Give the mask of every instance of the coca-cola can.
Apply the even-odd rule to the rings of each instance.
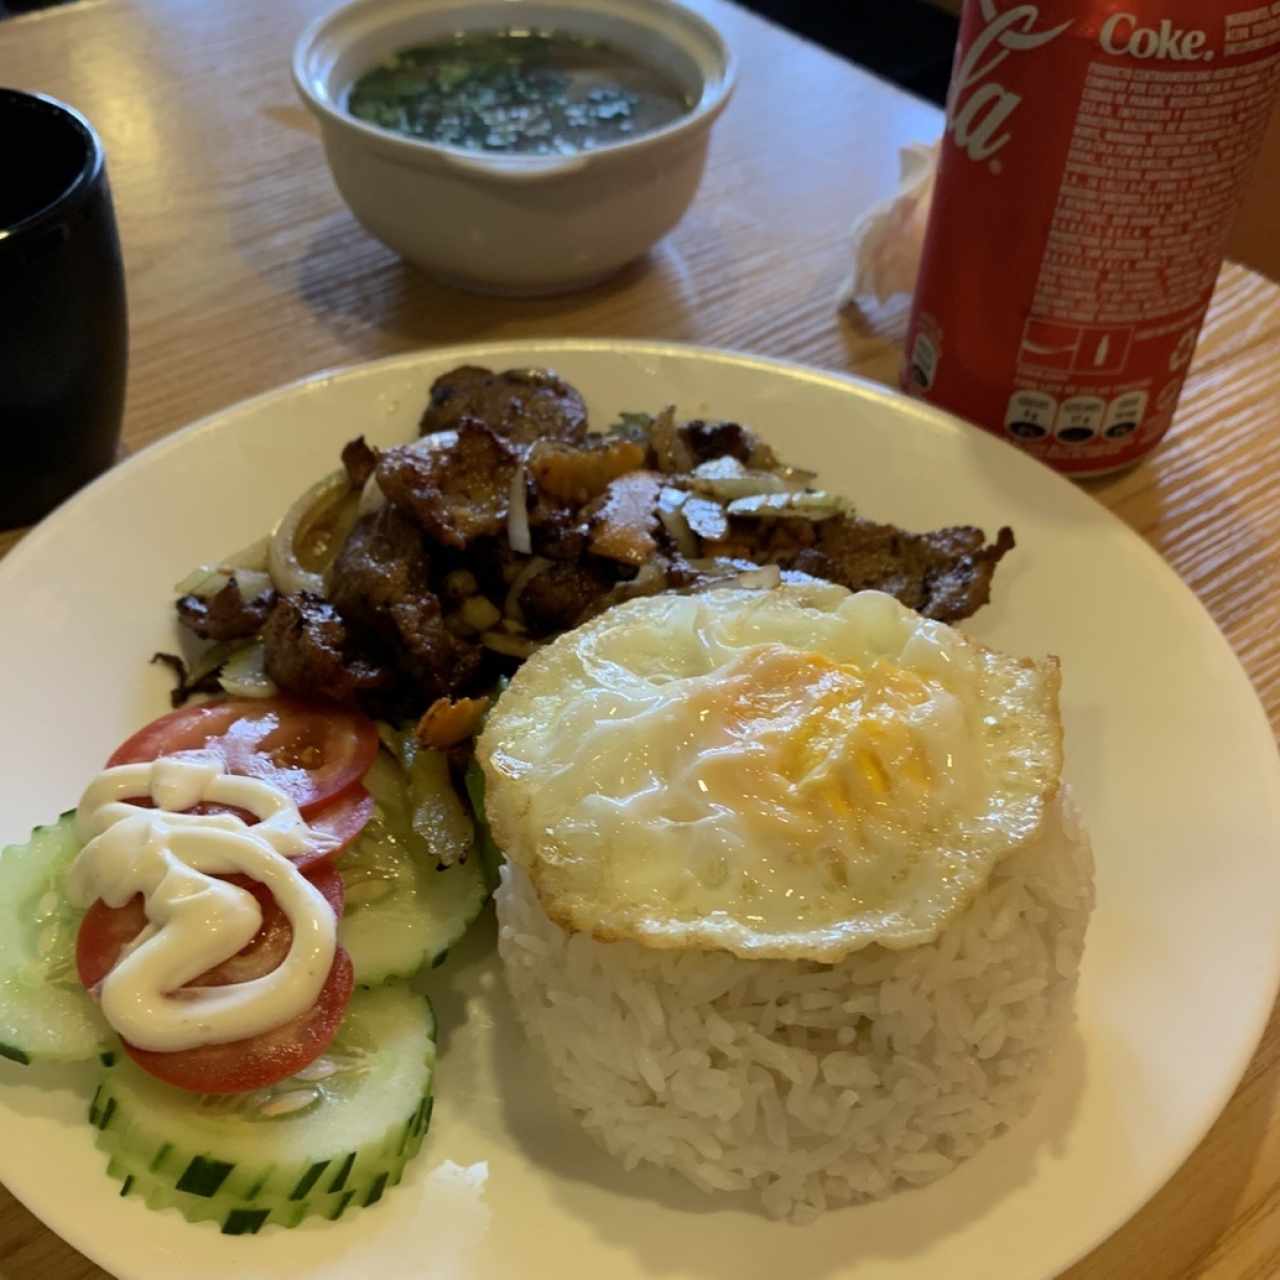
[[[1019,445],[1062,472],[1084,476],[1125,467],[1155,448],[1170,426],[1244,188],[1252,171],[1280,85],[1280,1],[1218,0],[965,0],[937,179],[908,335],[902,385],[908,390]]]

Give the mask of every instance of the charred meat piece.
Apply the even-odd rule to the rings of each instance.
[[[389,506],[358,520],[339,552],[330,571],[329,597],[346,619],[367,628],[378,630],[387,606],[416,595],[429,594],[429,561],[421,532],[412,521],[395,507]]]
[[[754,437],[739,424],[727,421],[691,420],[680,425],[679,430],[688,445],[696,463],[700,463],[728,455],[745,464],[750,458]]]
[[[439,377],[432,385],[429,403],[420,422],[421,435],[456,428],[464,418],[477,418],[502,437],[528,446],[541,438],[578,444],[587,434],[587,410],[579,393],[549,370],[514,369],[499,373],[477,366],[463,366]]]
[[[265,670],[278,686],[301,696],[348,704],[356,702],[358,694],[390,687],[394,675],[384,666],[360,657],[349,656],[350,638],[346,624],[333,604],[317,596],[304,594],[279,596],[264,629]]]
[[[658,526],[657,501],[664,482],[661,474],[637,470],[611,482],[603,495],[590,505],[584,514],[588,517],[590,530],[589,550],[594,555],[638,568],[652,557],[658,547],[654,536]]]
[[[596,603],[612,589],[614,582],[598,569],[586,564],[554,563],[532,577],[519,593],[518,604],[531,632],[538,636],[569,629],[583,620]]]
[[[852,517],[838,517],[819,524],[816,546],[792,552],[778,551],[765,555],[763,559],[842,584],[852,590],[879,589],[895,596],[899,601],[931,618],[950,623],[968,617],[988,602],[991,579],[999,560],[1015,545],[1011,529],[1001,528],[994,544],[987,545],[982,530],[970,526],[952,527],[921,534],[910,533],[894,527]]]
[[[774,451],[750,430],[735,422],[696,420],[676,423],[673,406],[667,406],[651,423],[648,430],[650,464],[666,474],[683,474],[704,463],[722,458],[731,458],[752,470],[768,470],[778,465]]]
[[[399,643],[401,666],[428,698],[453,694],[469,686],[478,674],[483,661],[482,651],[446,628],[438,597],[428,594],[397,602],[389,606],[388,614]]]
[[[332,567],[329,596],[344,618],[364,633],[371,633],[397,656],[397,666],[426,694],[437,697],[462,687],[475,675],[481,659],[477,650],[445,629],[441,604],[429,586],[429,560],[419,529],[393,505],[358,520]]]
[[[586,552],[588,540],[588,525],[580,506],[560,501],[535,484],[527,486],[527,509],[533,553],[550,559],[572,561],[580,559]]]
[[[176,606],[181,622],[199,637],[216,641],[225,641],[252,637],[260,631],[275,602],[275,591],[268,591],[252,601],[246,601],[242,596],[234,575],[224,587],[209,599],[188,595],[181,597]]]
[[[942,563],[935,563],[926,581],[927,593],[926,615],[944,621],[956,621],[970,616],[989,602],[991,582],[998,563],[1016,545],[1012,529],[1006,526],[999,529],[994,543],[986,546],[983,531],[969,527],[951,528],[926,536],[935,555],[942,559]]]
[[[732,519],[726,536],[718,540],[705,540],[702,550],[704,556],[750,561],[759,565],[770,564],[789,565],[797,553],[815,545],[818,537],[818,526],[808,520],[783,518],[776,520]]]
[[[721,421],[691,420],[680,425],[677,430],[693,458],[695,465],[728,455],[753,469],[768,469],[777,465],[777,460],[771,448],[765,444],[751,431],[735,422]]]
[[[530,512],[533,553],[550,559],[560,561],[578,561],[586,551],[589,533],[587,524],[573,509],[552,507],[540,504]]]
[[[1014,544],[1007,528],[989,545],[976,527],[952,527],[919,534],[853,517],[844,505],[813,487],[814,474],[780,466],[771,448],[738,422],[698,419],[678,423],[672,406],[655,415],[631,414],[606,435],[588,435],[586,408],[576,391],[550,371],[460,367],[436,380],[416,443],[378,451],[358,437],[342,453],[353,489],[376,483],[387,503],[356,521],[325,575],[329,599],[303,595],[245,603],[234,586],[209,600],[183,599],[182,620],[200,635],[222,640],[264,632],[267,673],[292,693],[360,704],[392,718],[420,715],[422,741],[446,747],[473,733],[485,703],[473,697],[483,677],[511,668],[551,637],[632,596],[735,584],[762,587],[809,578],[886,591],[927,616],[950,622],[969,616],[987,602],[994,568]]]
[[[402,445],[383,451],[377,465],[377,483],[390,502],[411,517],[432,538],[448,547],[463,549],[475,538],[495,535],[503,529],[507,518],[511,485],[519,459],[518,451],[479,420],[467,416],[457,423],[455,440],[447,438],[427,450]]]
[[[362,434],[345,445],[341,453],[341,460],[353,488],[358,491],[363,489],[376,467],[378,459],[378,452],[367,444]]]

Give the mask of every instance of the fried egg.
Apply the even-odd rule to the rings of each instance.
[[[817,584],[650,597],[626,602],[547,646],[521,668],[491,714],[478,746],[489,820],[505,856],[528,872],[545,913],[562,926],[606,940],[628,938],[656,947],[722,949],[744,957],[805,958],[830,962],[873,942],[896,950],[931,940],[980,892],[995,864],[1039,835],[1060,781],[1062,745],[1057,663],[1004,656],[882,594]]]

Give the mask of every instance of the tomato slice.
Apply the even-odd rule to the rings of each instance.
[[[322,710],[287,698],[269,699],[233,699],[185,707],[157,719],[127,739],[108,759],[108,766],[146,762],[162,756],[196,751],[217,753],[230,772],[265,780],[289,794],[306,817],[358,782],[371,765],[379,748],[376,728],[371,720],[353,711],[326,708]]]
[[[327,849],[313,848],[291,856],[290,860],[298,869],[310,874],[312,870],[333,864],[359,835],[374,813],[375,803],[369,792],[361,785],[355,785],[328,802],[307,818],[308,826],[337,842]],[[258,819],[253,813],[231,806],[201,802],[185,812],[197,815],[228,813],[236,815],[249,826],[257,825]],[[155,807],[149,798],[140,797],[131,802],[145,808]],[[239,884],[242,878],[230,876],[231,880]]]
[[[251,980],[274,970],[284,959],[292,939],[292,928],[266,885],[247,876],[233,875],[223,878],[253,894],[262,910],[262,923],[257,933],[239,953],[190,982],[188,986],[214,986]],[[147,924],[143,896],[139,893],[121,908],[112,908],[100,899],[92,904],[82,920],[77,938],[76,961],[80,982],[91,989],[106,976],[115,965],[123,948],[134,940]],[[343,908],[343,886],[340,874],[325,863],[315,863],[306,876],[318,888],[340,919]]]
[[[231,1093],[261,1088],[299,1071],[323,1051],[339,1027],[354,984],[351,964],[346,952],[339,947],[330,974],[314,1005],[283,1026],[240,1041],[175,1052],[151,1052],[124,1042],[124,1049],[145,1071],[178,1087],[198,1092]],[[252,980],[276,969],[286,955],[292,940],[292,927],[265,885],[245,876],[230,876],[226,878],[253,894],[262,908],[263,921],[256,935],[238,954],[196,978],[189,987],[216,986]],[[110,908],[99,899],[84,915],[77,938],[76,961],[81,982],[91,989],[116,965],[120,952],[147,925],[141,894],[120,908]],[[317,863],[308,875],[339,917],[343,906],[342,880],[330,865]]]
[[[376,806],[373,797],[362,785],[347,790],[324,806],[308,816],[307,821],[310,827],[338,841],[330,850],[308,850],[291,858],[295,866],[320,883],[315,873],[321,868],[331,866],[359,835],[372,817]]]
[[[338,947],[329,976],[313,1006],[282,1026],[247,1039],[180,1052],[153,1052],[122,1042],[126,1052],[143,1070],[168,1083],[191,1092],[219,1094],[239,1093],[265,1087],[293,1075],[317,1058],[330,1045],[343,1019],[354,985],[352,964],[344,948]]]

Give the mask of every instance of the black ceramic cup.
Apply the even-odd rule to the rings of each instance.
[[[116,457],[123,409],[127,356],[127,324],[122,261],[101,142],[87,120],[70,108],[48,97],[0,88],[0,529],[33,522],[110,465]]]

